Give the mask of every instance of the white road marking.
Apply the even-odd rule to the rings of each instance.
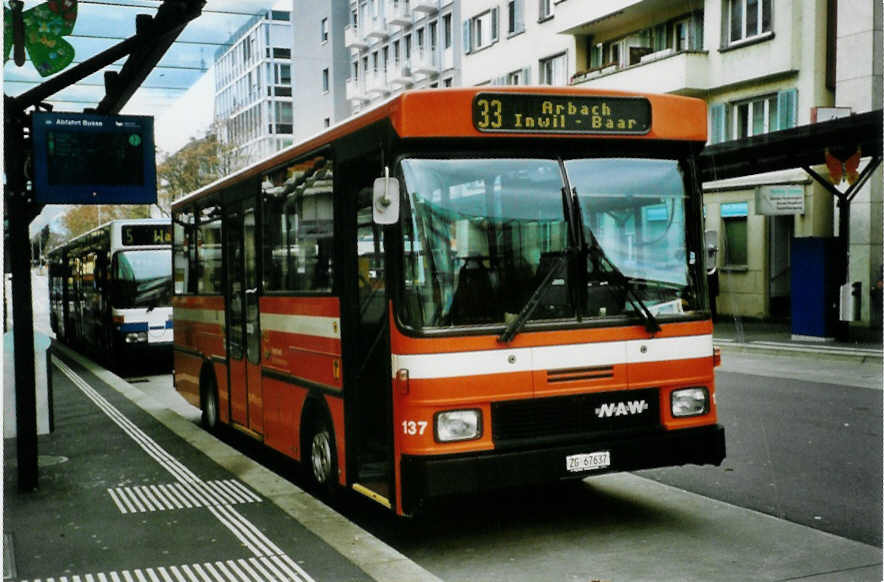
[[[108,491],[112,500],[122,513],[162,510],[166,505],[157,501],[157,495],[162,491],[192,507],[205,507],[254,554],[257,561],[236,560],[231,562],[241,567],[230,568],[223,562],[192,564],[193,570],[206,582],[254,582],[253,578],[244,575],[243,571],[252,571],[249,564],[265,572],[266,577],[256,579],[269,581],[288,580],[299,582],[314,582],[311,577],[253,524],[232,508],[232,504],[261,501],[260,497],[251,492],[245,485],[235,482],[204,482],[127,418],[58,357],[53,356],[52,361],[75,385],[150,456],[172,475],[177,482],[161,488],[133,487],[118,487]],[[165,569],[146,568],[133,570],[138,582],[164,582],[171,579]],[[135,582],[126,570],[121,573],[127,582]],[[96,582],[91,574],[86,574],[86,582]],[[195,579],[186,566],[181,566],[190,578]],[[78,576],[74,576],[73,582],[83,582]],[[111,571],[110,576],[113,580],[117,574]],[[32,582],[43,582],[40,578]],[[101,572],[99,579],[106,574]]]

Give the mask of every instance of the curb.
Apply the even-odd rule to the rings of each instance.
[[[315,534],[319,538],[378,582],[443,582],[439,578],[287,480],[277,475],[164,406],[123,379],[63,345],[53,344],[53,349],[76,361],[90,372],[199,451],[255,490]]]
[[[739,343],[727,338],[713,338],[713,343],[723,351],[746,353],[762,353],[777,356],[805,356],[817,359],[824,359],[862,363],[884,363],[884,353],[868,349],[856,349],[836,347],[816,347],[812,346],[780,344],[775,342],[758,343],[754,342],[745,342]]]

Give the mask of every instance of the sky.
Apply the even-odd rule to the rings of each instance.
[[[189,23],[121,112],[133,115],[151,115],[155,117],[155,138],[158,148],[164,153],[173,153],[193,138],[202,137],[212,122],[214,94],[213,79],[211,68],[216,50],[225,45],[231,35],[254,14],[269,9],[291,10],[293,0],[208,0],[201,16]],[[76,54],[72,66],[89,58],[133,35],[136,14],[154,14],[163,0],[78,0],[76,21],[72,34],[62,38],[74,47]],[[57,111],[79,112],[96,105],[104,95],[103,70],[54,95],[46,101]],[[5,94],[16,96],[44,82],[29,60],[20,68],[10,59],[4,66],[2,87]],[[32,225],[32,232],[55,220],[63,207],[49,206]],[[40,0],[24,0],[25,13],[41,4]],[[119,70],[124,62],[124,58],[104,70]]]

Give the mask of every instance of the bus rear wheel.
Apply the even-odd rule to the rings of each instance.
[[[212,373],[205,373],[202,375],[201,388],[202,395],[201,400],[201,424],[207,431],[212,432],[217,431],[219,424],[219,410],[217,388]]]

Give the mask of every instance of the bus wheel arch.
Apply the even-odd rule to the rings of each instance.
[[[201,420],[202,426],[210,432],[216,432],[220,425],[219,406],[217,383],[214,371],[210,363],[206,361],[202,367],[200,374],[200,398]]]
[[[312,396],[307,398],[302,412],[300,425],[301,461],[304,477],[308,486],[324,497],[331,499],[338,488],[338,454],[335,437],[334,427],[329,410],[323,399],[317,396]]]

